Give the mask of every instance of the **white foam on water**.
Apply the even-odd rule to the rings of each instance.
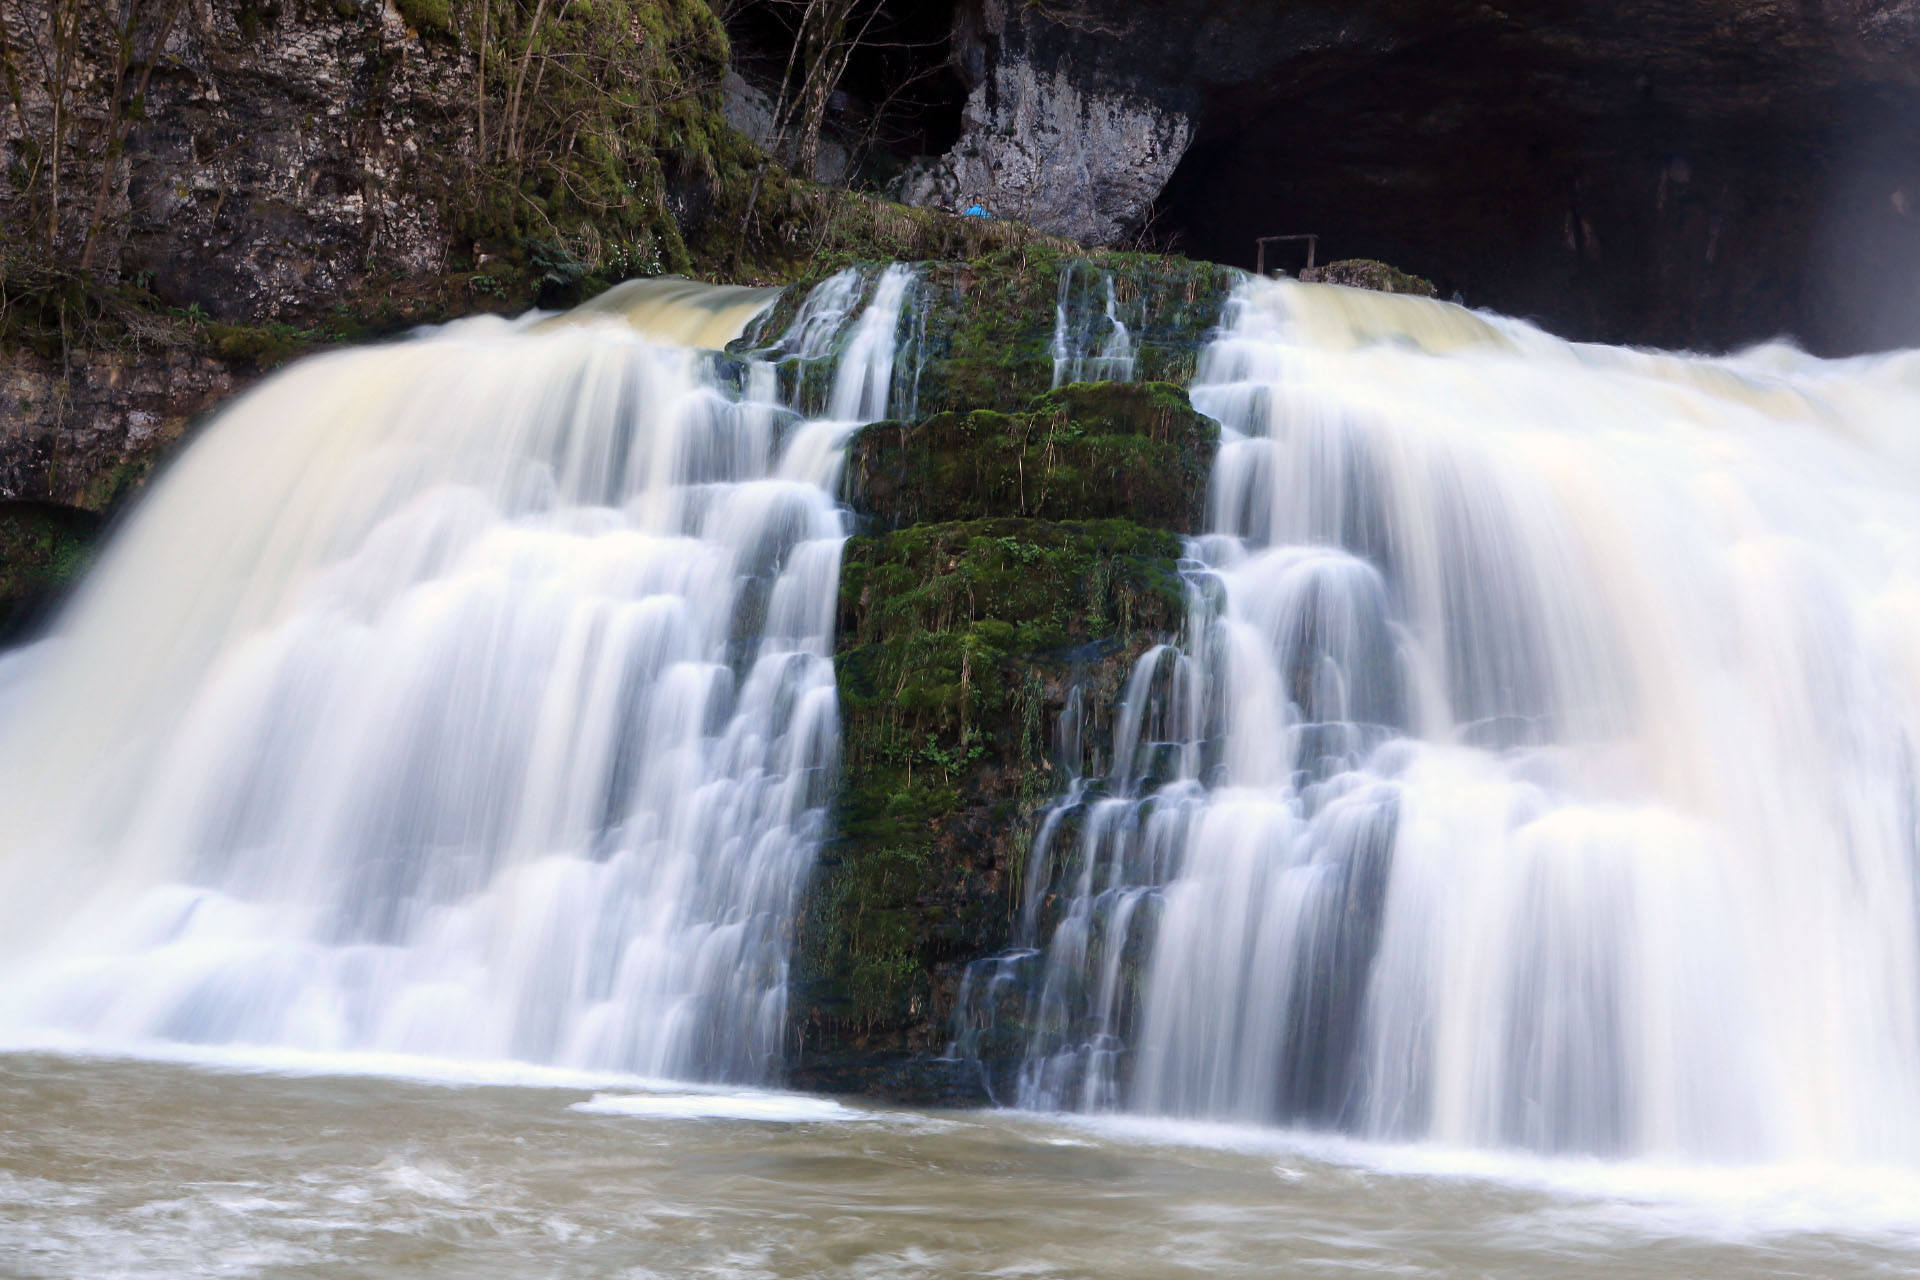
[[[1274,1178],[1288,1186],[1344,1174],[1370,1181],[1405,1180],[1410,1184],[1452,1183],[1537,1195],[1509,1210],[1515,1223],[1562,1243],[1674,1238],[1758,1246],[1787,1238],[1828,1235],[1920,1251],[1920,1173],[1904,1167],[1825,1163],[1722,1164],[1543,1156],[1528,1152],[1422,1143],[1381,1143],[1335,1134],[1137,1115],[1052,1115],[1044,1121],[1120,1144],[1222,1151],[1271,1159]]]
[[[446,1087],[502,1087],[575,1092],[606,1089],[687,1088],[682,1082],[621,1072],[587,1070],[502,1059],[464,1060],[426,1055],[374,1052],[318,1051],[276,1046],[194,1044],[160,1040],[107,1045],[82,1035],[41,1033],[0,1037],[0,1054],[43,1055],[99,1062],[129,1061],[181,1066],[215,1072],[303,1078],[370,1078]]]
[[[646,1093],[597,1093],[588,1101],[572,1104],[571,1110],[590,1114],[678,1120],[739,1120],[775,1123],[822,1123],[873,1120],[876,1113],[850,1107],[829,1099],[797,1094],[733,1092],[650,1092]]]

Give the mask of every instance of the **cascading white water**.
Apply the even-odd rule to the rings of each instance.
[[[1081,382],[1128,382],[1134,378],[1136,363],[1132,331],[1122,318],[1114,275],[1077,259],[1062,269],[1058,290],[1055,331],[1052,346],[1054,387]]]
[[[223,413],[146,498],[7,704],[0,743],[0,1034],[122,1045],[170,1041],[517,1060],[676,1077],[766,1079],[780,1056],[791,915],[818,836],[838,743],[831,643],[844,520],[835,500],[841,444],[859,422],[885,415],[908,270],[836,276],[805,307],[805,343],[790,334],[773,354],[804,366],[835,360],[829,419],[809,423],[779,402],[776,367],[663,344],[632,325],[674,338],[723,343],[773,296],[672,282],[634,287],[560,325],[464,321],[413,341],[307,360]]]
[[[1332,1126],[1368,1136],[1627,1155],[1920,1162],[1920,820],[1915,817],[1920,684],[1920,352],[1825,363],[1780,346],[1715,360],[1565,344],[1526,326],[1435,302],[1287,282],[1250,281],[1236,293],[1192,395],[1223,427],[1207,535],[1192,543],[1192,605],[1185,645],[1149,653],[1129,686],[1109,778],[1077,790],[1047,821],[1029,891],[1064,901],[1049,940],[1029,907],[1029,949],[973,976],[974,984],[1024,985],[1022,1102]]]

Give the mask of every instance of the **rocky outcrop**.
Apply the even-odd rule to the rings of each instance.
[[[1055,759],[1053,731],[1070,698],[1087,709],[1082,746],[1095,757],[1109,749],[1118,691],[1146,647],[1175,635],[1185,618],[1180,534],[1195,529],[1218,432],[1174,382],[1073,384],[1049,390],[1060,281],[1110,272],[1117,298],[1149,299],[1160,320],[1141,326],[1140,369],[1186,382],[1236,274],[1176,259],[1110,254],[1089,260],[1030,248],[967,263],[931,263],[923,276],[921,419],[866,427],[850,446],[846,485],[860,528],[844,552],[836,662],[843,717],[842,777],[833,830],[808,890],[795,948],[789,1080],[800,1087],[949,1103],[985,1101],[978,1070],[943,1060],[966,967],[1007,947],[1038,820],[1080,762]]]
[[[473,73],[470,58],[452,41],[424,39],[393,6],[373,0],[344,0],[342,4],[219,5],[187,2],[151,59],[151,78],[103,186],[99,178],[105,142],[115,125],[110,93],[61,91],[41,77],[20,74],[21,108],[0,116],[0,142],[17,174],[28,171],[53,134],[56,106],[71,117],[62,127],[70,155],[61,240],[77,248],[103,194],[91,262],[111,273],[138,278],[162,298],[225,319],[274,319],[313,314],[371,277],[406,278],[446,269],[445,171],[471,152],[471,125],[465,110]],[[92,86],[110,81],[109,34],[84,26],[75,83]],[[47,212],[44,190],[15,185],[0,193],[0,213],[19,231]],[[27,6],[8,16],[32,40],[51,41]]]
[[[1391,260],[1478,305],[1537,319],[1570,338],[1719,349],[1787,333],[1829,354],[1920,343],[1911,281],[1920,275],[1920,4],[1913,0],[1647,0],[1502,8],[1460,1],[1078,0],[1060,5],[957,0],[952,55],[971,92],[961,142],[906,186],[915,198],[1032,218],[1043,228],[1103,243],[1141,223],[1192,255],[1252,267],[1256,236],[1316,232],[1329,256]]]
[[[1367,259],[1350,259],[1302,269],[1297,276],[1305,283],[1326,283],[1381,292],[1437,297],[1437,290],[1431,282],[1401,271],[1385,263]]]
[[[9,410],[0,416],[0,500],[54,503],[100,514],[112,511],[186,432],[190,422],[232,394],[243,377],[228,364],[187,347],[141,351],[89,352],[67,365],[56,357],[23,351],[0,363],[0,392]]]
[[[986,8],[994,39],[992,62],[977,79],[964,106],[962,137],[946,155],[914,166],[899,182],[898,193],[907,203],[1020,220],[1089,245],[1113,245],[1138,226],[1150,204],[1171,176],[1194,134],[1190,117],[1128,88],[1078,80],[1066,66],[1041,67],[1017,39],[1022,19],[1010,19],[1001,0]]]
[[[784,145],[777,119],[777,104],[769,94],[750,83],[736,71],[730,71],[722,82],[723,106],[726,123],[758,148],[786,159],[792,150]],[[853,150],[837,136],[823,132],[811,177],[817,182],[831,184],[843,182],[848,178],[853,165]]]

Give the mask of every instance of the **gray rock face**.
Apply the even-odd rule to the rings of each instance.
[[[1194,134],[1188,116],[1126,91],[1082,85],[1065,65],[1045,71],[1021,53],[1009,53],[972,89],[963,116],[964,135],[948,155],[910,170],[899,186],[901,200],[962,213],[978,205],[994,216],[1015,217],[1049,232],[1092,245],[1111,245],[1137,224],[1173,172]]]
[[[730,71],[722,81],[723,110],[726,123],[763,149],[772,150],[777,137],[776,106],[771,96],[751,84],[737,72]]]
[[[765,151],[787,158],[792,156],[792,148],[784,144],[777,122],[777,104],[772,96],[749,82],[737,72],[729,72],[722,82],[723,110],[726,123]],[[853,168],[853,148],[829,129],[823,131],[813,173],[814,180],[830,185],[842,182]]]
[[[186,431],[191,421],[233,393],[241,382],[224,363],[176,348],[134,353],[82,353],[69,362],[25,352],[13,352],[0,365],[0,463],[0,500],[47,501],[98,512],[111,509]]]
[[[169,93],[131,137],[127,263],[151,271],[163,295],[196,300],[217,317],[254,318],[294,315],[366,274],[418,277],[444,268],[439,185],[422,171],[461,158],[472,145],[455,102],[471,73],[463,56],[445,43],[423,43],[385,4],[365,4],[355,18],[303,22],[292,5],[256,31],[251,48],[235,48],[240,32],[212,6],[199,10],[180,55],[193,77],[170,78]]]
[[[110,177],[96,264],[150,275],[156,293],[225,320],[276,320],[314,312],[359,281],[426,275],[444,268],[443,173],[471,153],[470,123],[462,107],[473,86],[471,61],[449,40],[422,40],[385,0],[336,0],[336,4],[239,6],[190,0],[157,61],[144,108],[127,133],[123,160]],[[98,180],[106,95],[89,91],[67,106],[81,111],[71,130],[75,152],[61,231],[70,249],[83,239]],[[17,165],[46,137],[53,104],[42,79],[21,77],[22,109],[0,114],[0,153]],[[40,30],[46,24],[32,0],[3,0],[12,31]],[[96,85],[110,75],[101,43],[88,42],[78,83]],[[14,185],[0,186],[0,215],[13,230],[28,218]]]

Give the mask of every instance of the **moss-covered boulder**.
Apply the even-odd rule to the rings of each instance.
[[[1088,256],[1025,248],[965,263],[933,265],[924,283],[927,310],[923,346],[925,365],[918,392],[921,413],[1016,407],[1052,386],[1057,308],[1063,274],[1072,269],[1111,274],[1117,304],[1132,325],[1137,379],[1185,384],[1193,377],[1197,356],[1220,317],[1224,301],[1241,274],[1231,268],[1169,256],[1113,253]]]
[[[1240,273],[1178,258],[1072,252],[1031,244],[962,261],[924,265],[905,362],[916,374],[917,420],[866,427],[850,446],[847,492],[864,530],[844,552],[836,665],[844,724],[842,776],[833,830],[807,894],[795,951],[790,1079],[797,1086],[939,1102],[983,1101],[979,1072],[944,1059],[958,987],[969,965],[1008,946],[1037,822],[1069,780],[1047,747],[1060,714],[1077,688],[1082,749],[1097,757],[1108,749],[1120,688],[1146,649],[1177,634],[1186,616],[1180,534],[1197,528],[1218,427],[1193,409],[1183,389]],[[1106,358],[1124,328],[1123,380],[1052,387],[1061,316],[1087,353]],[[758,329],[761,335],[783,333],[805,298],[796,287]]]
[[[1348,259],[1302,270],[1298,279],[1308,283],[1325,283],[1395,294],[1407,294],[1426,297],[1438,297],[1437,289],[1432,282],[1379,261],[1368,259]]]
[[[925,521],[965,521],[1000,516],[1034,517],[1047,520],[1123,518],[1158,528],[1190,532],[1196,529],[1218,426],[1193,409],[1184,390],[1168,383],[1073,384],[1037,397],[1019,414],[987,410],[941,414],[918,424],[884,423],[862,430],[849,451],[848,479],[855,505],[887,529]]]
[[[843,782],[836,808],[836,835],[823,851],[808,896],[796,949],[792,1080],[803,1087],[965,1101],[970,1077],[945,1075],[940,1063],[957,985],[966,963],[1007,946],[1036,817],[1065,782],[1046,750],[1050,728],[1076,682],[1089,707],[1109,707],[1125,675],[1148,645],[1177,631],[1184,614],[1176,535],[1120,520],[1070,522],[1001,519],[924,525],[849,541],[843,567],[837,668],[844,721]]]
[[[1103,290],[1110,277],[1115,308],[1131,332],[1135,380],[1187,384],[1232,288],[1244,277],[1236,269],[1174,256],[1083,251],[1056,241],[1037,239],[960,260],[931,261],[922,265],[914,339],[919,363],[914,395],[918,415],[979,410],[1018,411],[1054,385],[1054,341],[1064,279],[1086,288],[1090,277]],[[797,314],[812,286],[848,265],[880,266],[878,262],[854,263],[829,255],[796,283],[740,346],[744,350],[766,335],[782,334]]]

